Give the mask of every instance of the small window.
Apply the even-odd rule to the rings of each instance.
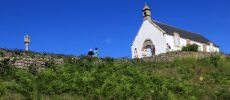
[[[148,15],[147,14],[147,12],[144,12],[144,16]]]
[[[180,35],[178,33],[174,33],[174,42],[175,46],[180,46]]]
[[[137,49],[136,47],[134,50],[134,58],[138,58],[138,54]]]

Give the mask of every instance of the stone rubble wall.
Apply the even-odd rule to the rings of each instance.
[[[28,69],[29,67],[40,68],[45,68],[50,65],[59,65],[64,64],[65,60],[69,62],[75,62],[79,61],[80,58],[75,56],[68,58],[68,56],[64,55],[52,54],[42,53],[28,52],[20,50],[12,50],[0,49],[0,63],[2,63],[5,61],[7,61],[9,65],[15,66],[15,67],[24,69]],[[208,57],[212,55],[218,54],[220,53],[213,53],[195,52],[172,52],[168,53],[162,54],[149,58],[145,58],[142,60],[147,61],[171,61],[177,58],[189,57],[200,58]],[[128,62],[131,60],[127,58],[118,58],[120,59],[115,59],[116,61],[123,62]],[[228,56],[230,59],[230,55],[225,55]],[[64,59],[67,58],[69,59]]]
[[[168,53],[162,54],[149,58],[144,58],[144,60],[149,61],[171,61],[177,58],[189,57],[193,57],[197,59],[208,57],[216,54],[220,54],[218,53],[213,53],[199,52],[170,52]]]
[[[64,63],[64,59],[60,57],[57,56],[57,57],[49,55],[48,55],[45,53],[37,53],[27,52],[19,50],[12,50],[0,49],[0,63],[2,63],[4,61],[8,61],[8,64],[14,66],[18,68],[27,69],[30,67],[46,67],[50,64],[59,65]]]

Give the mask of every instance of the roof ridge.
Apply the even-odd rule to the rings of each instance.
[[[153,20],[151,20],[152,22],[156,24],[160,27],[162,27],[158,25],[161,25],[166,26],[172,28],[176,30],[183,31],[191,34],[192,35],[196,35],[200,37],[201,38],[206,39],[202,42],[191,37],[190,39],[191,39],[197,42],[205,43],[209,43],[209,42],[214,44],[215,46],[219,46],[217,45],[213,42],[206,38],[206,37],[199,33],[188,31],[184,29],[175,27],[161,22]],[[167,33],[169,34],[173,34],[172,31],[171,33]],[[178,32],[180,33],[178,34],[184,34],[182,33]],[[176,32],[175,30],[174,32]]]
[[[153,20],[151,21],[155,22],[166,25],[170,27],[178,29],[184,31],[196,34],[201,35],[202,35],[202,34],[195,32],[190,31],[180,28],[178,28],[174,26],[158,21],[154,20]]]

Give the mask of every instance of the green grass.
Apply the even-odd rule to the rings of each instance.
[[[173,100],[198,100],[202,99],[213,100],[219,99],[221,100],[230,99],[230,61],[229,56],[218,54],[207,58],[197,59],[190,57],[178,58],[173,61],[156,62],[146,61],[135,59],[136,60],[122,59],[115,59],[107,57],[105,58],[89,58],[82,55],[79,60],[74,60],[69,56],[65,58],[65,64],[57,66],[50,65],[45,69],[39,72],[34,72],[34,70],[26,70],[18,69],[8,65],[6,62],[0,64],[1,71],[0,84],[0,100],[8,100],[12,99],[23,100],[27,99],[29,100],[33,99],[50,100],[67,100],[98,99],[102,100],[107,99],[147,99],[166,100],[164,99]],[[203,80],[198,80],[203,76]]]

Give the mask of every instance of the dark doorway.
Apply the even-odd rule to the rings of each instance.
[[[156,55],[155,53],[156,51],[155,46],[154,46],[152,41],[150,40],[146,40],[143,44],[142,52],[142,56],[145,57],[152,57]]]

